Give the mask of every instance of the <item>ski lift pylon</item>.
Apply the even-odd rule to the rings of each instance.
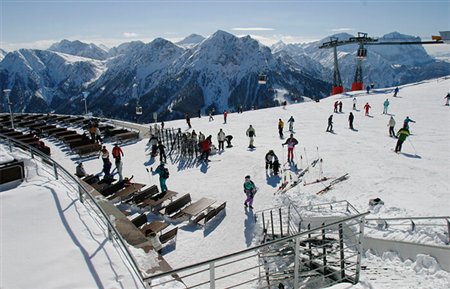
[[[136,105],[136,114],[138,115],[142,115],[142,106],[138,105],[137,107]]]

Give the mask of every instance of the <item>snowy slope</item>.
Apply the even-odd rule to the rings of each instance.
[[[249,247],[254,241],[243,205],[244,197],[242,186],[245,176],[250,175],[259,188],[254,204],[255,210],[270,208],[281,204],[286,196],[299,205],[337,200],[347,200],[361,212],[368,211],[368,200],[379,196],[386,204],[377,212],[368,217],[396,217],[442,215],[449,215],[450,139],[450,108],[442,104],[450,86],[450,79],[441,78],[402,86],[397,98],[392,98],[393,88],[375,89],[370,95],[360,92],[337,95],[320,101],[289,105],[284,109],[280,107],[246,112],[242,114],[228,114],[228,124],[223,124],[222,115],[216,115],[214,121],[209,122],[206,117],[191,119],[194,130],[213,135],[213,141],[217,146],[216,135],[220,128],[234,136],[233,147],[211,157],[211,162],[207,164],[171,156],[168,164],[171,174],[168,183],[169,188],[182,194],[190,193],[194,201],[204,197],[215,199],[217,204],[227,201],[226,214],[204,229],[194,227],[185,222],[178,225],[180,229],[177,238],[176,249],[164,255],[169,264],[175,268],[219,256]],[[299,141],[296,151],[296,160],[299,167],[304,167],[307,159],[310,163],[319,153],[323,161],[323,172],[325,176],[335,177],[349,172],[350,178],[336,186],[323,196],[314,194],[323,188],[322,184],[299,186],[284,195],[272,195],[280,183],[280,178],[268,176],[264,170],[264,154],[272,148],[281,160],[285,157],[277,131],[277,122],[280,117],[285,121],[292,115],[295,119],[295,136]],[[363,271],[360,283],[353,288],[448,288],[450,284],[450,274],[442,270],[428,257],[419,258],[417,262],[401,261],[392,252],[379,257],[367,253],[361,264],[382,269],[383,273],[378,279]],[[151,160],[146,153],[147,138],[135,144],[124,146],[124,173],[129,176],[133,175],[136,182],[158,184],[157,178],[146,173],[146,168],[154,167],[160,162]],[[387,123],[390,116],[382,114],[382,104],[387,97],[390,101],[389,113],[393,114],[399,128],[404,118],[408,116],[417,122],[410,125],[413,135],[404,144],[402,154],[394,154],[395,140],[389,137]],[[48,142],[52,147],[53,157],[69,169],[74,170],[76,158],[67,156],[52,143]],[[343,101],[343,114],[334,114],[334,134],[325,132],[328,116],[333,113],[333,103],[337,100]],[[421,232],[416,235],[410,232],[402,237],[410,241],[436,243],[432,232]],[[249,151],[245,131],[250,123],[256,128],[255,151]],[[353,97],[357,97],[358,109],[355,113],[354,131],[348,129],[347,120]],[[103,164],[98,158],[84,161],[88,173],[99,173]],[[166,127],[189,129],[183,120],[166,122]],[[367,101],[371,106],[370,117],[365,116],[361,108]],[[318,177],[318,170],[314,170],[305,178],[310,182]],[[351,285],[339,285],[335,288],[349,288]],[[111,151],[113,144],[107,144],[107,148]],[[386,231],[384,237],[391,238]]]

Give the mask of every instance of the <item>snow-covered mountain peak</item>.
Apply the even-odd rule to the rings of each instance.
[[[65,39],[61,41],[50,46],[47,50],[54,51],[74,55],[95,59],[102,60],[106,59],[108,54],[105,50],[99,47],[92,43],[90,44],[84,43],[78,40],[72,41]]]
[[[205,37],[202,36],[197,34],[191,34],[182,40],[178,42],[176,42],[176,44],[185,48],[191,48],[205,40]]]
[[[0,49],[0,61],[3,59],[8,52],[2,49]]]

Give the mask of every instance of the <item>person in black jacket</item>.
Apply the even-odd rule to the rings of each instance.
[[[328,126],[326,132],[332,132],[333,130],[333,119],[332,121],[333,115],[329,115],[331,116],[328,118]]]
[[[351,111],[349,114],[348,120],[349,122],[349,128],[353,130],[353,128],[354,130],[353,125],[354,116]]]
[[[167,162],[166,158],[165,149],[166,148],[162,143],[160,140],[158,143],[158,148],[160,156],[160,162],[165,162],[163,163]]]

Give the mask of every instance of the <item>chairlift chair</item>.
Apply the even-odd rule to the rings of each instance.
[[[365,59],[367,55],[367,49],[365,48],[359,48],[357,51],[357,58],[361,59]]]
[[[265,74],[261,73],[258,77],[258,84],[266,84],[267,82],[267,76]]]
[[[142,115],[142,106],[138,105],[137,107],[136,105],[136,115]]]

